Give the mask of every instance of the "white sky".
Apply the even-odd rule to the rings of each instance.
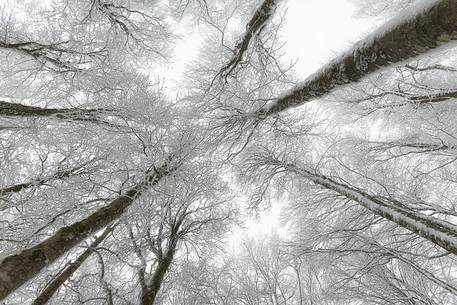
[[[355,8],[349,0],[284,0],[284,4],[287,8],[284,26],[281,33],[282,37],[287,43],[285,47],[287,60],[292,61],[298,60],[295,69],[298,76],[302,79],[314,72],[362,38],[379,24],[379,21],[355,18]],[[183,38],[177,44],[174,51],[174,58],[169,61],[173,63],[156,69],[153,73],[164,79],[165,88],[172,94],[176,94],[180,87],[180,82],[187,63],[198,55],[200,43],[200,35],[194,28],[188,29],[184,26],[179,29]],[[270,210],[261,214],[260,219],[248,221],[246,225],[249,232],[255,234],[268,232],[273,228],[277,228],[280,224],[279,217],[281,210],[278,205],[274,205]],[[51,3],[51,0],[42,0],[40,4]],[[10,2],[14,3],[15,0],[0,0]]]
[[[379,20],[355,18],[355,6],[348,0],[284,0],[287,8],[284,27],[281,34],[283,39],[287,42],[285,49],[288,62],[298,60],[295,69],[299,78],[304,79],[341,53],[348,49],[356,42],[364,37],[379,24]],[[181,34],[183,38],[176,46],[174,52],[173,65],[164,67],[155,71],[165,78],[165,88],[169,90],[170,94],[176,94],[180,87],[179,83],[185,68],[186,63],[198,55],[200,40],[198,32],[183,29]],[[281,228],[280,217],[281,212],[280,203],[274,203],[271,209],[260,214],[258,218],[248,219],[245,224],[247,233],[252,236],[266,236],[274,230],[280,234],[284,234],[284,228]],[[232,238],[236,242],[243,232],[237,230]]]
[[[314,72],[362,38],[376,26],[375,20],[361,19],[354,18],[355,8],[348,0],[284,0],[287,11],[285,18],[285,23],[281,34],[287,43],[285,47],[287,61],[293,61],[298,60],[295,69],[298,76],[303,79],[310,74]],[[174,52],[173,65],[159,68],[155,72],[165,79],[165,84],[170,92],[176,92],[187,62],[198,55],[200,42],[199,32],[183,28],[180,33],[183,37],[176,45]]]
[[[354,18],[355,8],[348,0],[285,0],[288,9],[285,21],[283,32],[284,37],[287,42],[286,51],[291,59],[299,59],[295,68],[298,75],[304,78],[317,70],[325,64],[351,46],[357,41],[363,38],[375,25],[374,19],[358,19]]]
[[[286,60],[292,61],[298,60],[295,69],[299,78],[303,79],[317,70],[339,54],[348,49],[357,41],[361,39],[377,26],[377,22],[373,19],[361,19],[355,18],[355,7],[347,0],[284,0],[287,7],[284,26],[281,34],[287,43],[285,49],[287,56]],[[179,83],[185,68],[186,63],[197,56],[200,42],[200,37],[198,33],[183,29],[183,38],[176,46],[174,52],[173,66],[164,67],[157,71],[165,80],[165,86],[171,94],[176,94],[180,87]],[[260,214],[258,218],[248,219],[245,224],[247,233],[252,236],[265,236],[274,231],[280,230],[279,234],[283,234],[285,229],[281,227],[280,216],[281,212],[280,203],[274,203],[271,209]],[[233,241],[237,241],[243,233],[241,229],[233,234]]]

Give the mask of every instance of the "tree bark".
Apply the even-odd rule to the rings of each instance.
[[[374,252],[375,251],[379,253],[385,252],[400,261],[404,263],[414,270],[419,273],[427,279],[456,296],[457,296],[457,288],[442,280],[437,277],[432,273],[416,263],[416,262],[401,255],[397,250],[389,248],[380,244],[374,240],[369,240],[365,237],[357,235],[357,237],[367,244],[375,248]]]
[[[173,260],[177,247],[178,242],[184,232],[181,230],[181,226],[184,220],[186,213],[183,213],[180,217],[176,218],[171,228],[167,249],[164,254],[160,246],[159,250],[158,254],[157,252],[158,263],[153,275],[148,284],[142,288],[141,295],[141,305],[153,305],[162,285],[165,276]],[[161,241],[157,241],[158,247]]]
[[[102,242],[106,239],[107,236],[111,233],[113,229],[112,227],[107,227],[104,231],[99,237],[97,237],[93,243],[73,262],[68,266],[56,277],[50,282],[34,301],[31,305],[43,305],[47,303],[58,290],[64,282],[66,282],[86,260],[92,253],[94,249]]]
[[[424,53],[449,41],[457,38],[457,0],[440,0],[430,6],[427,10],[418,12],[415,16],[398,21],[394,20],[354,46],[351,51],[336,59],[285,94],[266,106],[254,112],[255,117],[264,118],[270,115],[304,104],[329,93],[340,86],[358,81],[379,69]]]
[[[246,52],[253,37],[257,34],[262,30],[266,23],[271,17],[274,11],[275,5],[278,0],[264,0],[260,7],[256,11],[246,26],[246,31],[240,41],[236,46],[234,55],[230,60],[219,72],[220,75],[225,76],[229,75],[236,68],[243,58],[244,53]]]
[[[0,41],[0,48],[5,49],[13,50],[17,52],[30,57],[38,61],[43,64],[47,63],[52,65],[53,67],[57,69],[57,72],[77,72],[81,70],[69,62],[61,59],[61,54],[69,54],[86,55],[74,50],[68,50],[60,48],[58,44],[52,45],[48,45],[42,44],[35,42],[14,42]]]
[[[0,116],[27,117],[54,117],[59,119],[77,121],[84,121],[116,126],[116,125],[110,123],[99,118],[99,114],[111,112],[113,110],[105,109],[89,109],[67,108],[47,108],[25,105],[18,103],[0,101]]]
[[[45,184],[53,180],[58,180],[70,177],[70,176],[75,174],[86,165],[89,163],[84,164],[73,168],[68,170],[59,170],[52,175],[49,176],[36,178],[31,181],[23,183],[16,184],[8,187],[0,188],[0,196],[3,196],[22,191],[22,190],[36,186],[40,186]]]
[[[335,181],[323,175],[315,173],[311,170],[300,168],[293,164],[281,165],[278,161],[278,165],[282,166],[287,170],[295,173],[306,178],[314,183],[339,194],[358,203],[375,214],[394,222],[398,225],[428,240],[451,253],[457,255],[457,226],[450,223],[412,210],[405,206],[393,201],[383,198],[373,196],[363,191]]]
[[[449,91],[436,93],[425,95],[410,95],[403,92],[392,91],[388,91],[377,94],[370,95],[362,98],[348,101],[351,103],[360,103],[384,97],[391,96],[397,96],[407,101],[405,102],[401,101],[389,104],[383,104],[376,107],[379,108],[387,108],[398,107],[408,105],[424,105],[448,101],[448,100],[457,98],[457,91]]]
[[[141,300],[141,305],[153,305],[163,282],[165,275],[169,268],[173,260],[176,248],[176,245],[172,245],[167,251],[164,256],[160,259],[152,277],[145,290],[142,291]]]
[[[19,253],[7,257],[0,262],[0,300],[4,298],[36,275],[44,268],[52,263],[62,255],[92,234],[101,229],[120,217],[140,194],[147,188],[158,184],[160,180],[178,168],[170,165],[171,157],[161,167],[148,171],[145,180],[118,197],[105,207],[101,208],[86,218],[71,225],[61,228],[52,236],[38,244]]]

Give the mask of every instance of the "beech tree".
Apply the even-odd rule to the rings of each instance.
[[[454,41],[457,28],[457,4],[455,0],[407,1],[354,2],[364,14],[383,14],[384,20],[394,13],[382,8],[388,2],[406,10],[303,81],[297,81],[291,64],[285,64],[281,27],[287,17],[288,0],[218,1],[62,0],[32,4],[28,1],[8,1],[0,5],[0,76],[1,223],[0,298],[9,304],[256,304],[453,304],[456,295],[455,258],[457,247],[455,168],[456,129],[453,102],[456,97]],[[234,254],[223,246],[235,226],[246,220],[238,210],[267,208],[272,201],[283,206],[287,235],[265,235],[265,243],[247,238]],[[162,63],[173,59],[171,50],[183,27],[203,32],[199,55],[188,65],[175,97],[155,74]]]

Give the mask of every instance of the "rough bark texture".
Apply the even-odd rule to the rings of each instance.
[[[246,31],[240,41],[235,48],[235,52],[233,56],[227,64],[220,70],[219,74],[224,76],[228,75],[236,68],[243,58],[244,53],[246,52],[253,37],[261,31],[274,12],[274,8],[278,0],[265,0],[261,5],[256,11],[246,26]]]
[[[47,303],[58,290],[64,282],[68,280],[85,261],[92,253],[94,248],[96,248],[112,231],[113,227],[108,227],[100,236],[96,238],[94,242],[75,260],[60,273],[51,281],[34,301],[31,305],[43,305]]]
[[[97,116],[101,114],[109,112],[111,111],[107,109],[89,109],[67,108],[45,108],[33,106],[24,105],[19,103],[0,101],[0,116],[29,117],[47,117],[52,116],[59,119],[63,119],[77,121],[87,121],[96,123],[111,124],[108,122],[104,121]]]
[[[374,106],[380,109],[386,108],[399,107],[409,105],[423,106],[428,105],[434,103],[445,102],[457,98],[457,91],[449,91],[436,93],[425,95],[411,95],[403,92],[389,91],[387,92],[383,92],[378,94],[374,94],[366,97],[348,101],[351,103],[362,103],[368,101],[374,100],[379,98],[396,96],[401,98],[403,100],[396,102],[383,104]]]
[[[185,215],[185,213],[176,219],[172,226],[170,234],[167,248],[165,254],[161,248],[157,254],[158,262],[157,266],[152,276],[147,285],[142,284],[141,299],[141,305],[153,305],[162,285],[165,276],[173,260],[177,247],[180,237],[182,237],[181,225],[182,225]]]
[[[24,55],[28,56],[34,59],[43,64],[49,63],[60,72],[70,71],[74,72],[81,71],[70,63],[61,59],[62,54],[68,53],[72,53],[77,54],[78,52],[71,50],[66,50],[59,47],[58,44],[52,45],[48,45],[42,44],[35,42],[14,42],[0,41],[0,48],[12,50]]]
[[[88,237],[97,231],[105,227],[121,216],[132,203],[136,197],[140,195],[145,188],[155,185],[164,177],[172,172],[177,168],[170,166],[169,159],[164,165],[149,172],[145,180],[114,200],[106,206],[98,210],[86,218],[71,225],[60,229],[52,236],[42,242],[15,255],[11,255],[0,262],[0,300],[7,296],[27,281],[35,276],[44,268],[49,265],[69,250]]]
[[[405,206],[387,199],[373,196],[363,191],[335,181],[323,175],[317,174],[310,170],[299,168],[293,164],[289,164],[285,167],[291,171],[296,173],[323,187],[355,201],[375,214],[389,220],[430,241],[451,253],[457,255],[457,226],[430,216],[428,216],[412,210]]]
[[[152,277],[149,283],[146,288],[142,293],[141,300],[141,305],[153,305],[159,291],[163,282],[164,277],[170,266],[173,260],[176,246],[172,246],[172,247],[168,249],[163,258],[160,259]]]
[[[352,50],[341,57],[336,59],[318,72],[312,75],[302,83],[283,96],[265,107],[258,110],[254,114],[261,118],[298,106],[325,95],[340,86],[358,81],[373,72],[390,65],[424,53],[449,41],[457,38],[457,0],[442,0],[433,5],[430,9],[395,25],[380,33],[358,43]]]
[[[12,185],[8,187],[0,188],[0,196],[3,196],[19,192],[25,189],[37,186],[43,185],[53,180],[58,180],[70,177],[72,175],[77,174],[78,171],[84,167],[87,163],[68,170],[59,170],[54,174],[49,176],[37,178],[31,181],[23,183]]]
[[[445,92],[441,93],[426,95],[420,95],[408,97],[405,98],[413,103],[420,104],[435,103],[447,101],[451,99],[457,98],[457,91],[448,91],[450,92]]]

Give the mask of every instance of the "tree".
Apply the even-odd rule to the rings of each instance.
[[[137,196],[141,195],[145,188],[157,184],[162,178],[175,170],[177,165],[170,165],[171,159],[158,168],[155,168],[146,173],[144,180],[136,185],[104,207],[98,210],[88,217],[69,226],[61,228],[51,237],[36,245],[17,254],[4,259],[0,264],[1,280],[0,285],[1,297],[3,298],[16,289],[26,281],[35,275],[42,269],[56,260],[69,249],[92,234],[97,230],[102,229],[123,214]]]
[[[251,161],[255,166],[264,167],[269,167],[268,172],[276,173],[285,170],[299,175],[327,189],[335,192],[351,200],[355,201],[374,213],[393,222],[425,238],[453,254],[457,254],[457,227],[451,223],[432,217],[417,212],[408,208],[400,202],[394,199],[387,199],[380,196],[374,196],[358,188],[336,181],[335,178],[331,178],[316,172],[311,168],[297,165],[280,156],[271,155],[267,153],[265,156],[259,155],[253,155]]]
[[[267,116],[304,103],[311,100],[324,96],[339,86],[359,81],[363,77],[381,68],[423,53],[440,45],[452,39],[452,33],[456,26],[453,22],[456,13],[453,1],[440,1],[423,11],[419,11],[411,19],[399,20],[394,20],[387,24],[369,37],[363,40],[350,51],[310,77],[297,87],[264,108],[255,113],[260,116]]]
[[[456,247],[454,192],[448,186],[454,186],[455,137],[452,106],[456,85],[452,80],[455,70],[440,49],[435,63],[416,57],[455,39],[457,9],[454,0],[442,0],[416,6],[410,15],[398,17],[298,85],[290,68],[282,63],[282,42],[279,34],[287,1],[152,1],[58,0],[26,11],[27,1],[2,5],[0,51],[1,60],[0,144],[2,167],[2,232],[5,256],[0,263],[0,297],[18,303],[45,300],[51,303],[162,303],[185,302],[175,289],[182,286],[192,302],[212,303],[213,298],[227,304],[303,304],[308,302],[378,302],[443,303],[455,294],[451,273]],[[254,190],[253,208],[283,196],[303,206],[297,219],[316,220],[314,229],[294,223],[299,232],[293,245],[303,249],[304,241],[315,242],[303,252],[286,249],[282,243],[257,246],[254,241],[246,242],[242,256],[209,263],[208,256],[216,256],[215,246],[236,218],[230,194]],[[207,34],[198,59],[188,68],[183,87],[189,90],[176,101],[163,92],[160,82],[152,81],[153,65],[166,58],[177,31],[175,16],[187,18]],[[191,282],[185,284],[178,273],[182,270],[198,271],[193,266],[216,270],[220,278],[200,273],[187,275]],[[396,130],[368,134],[366,126],[393,125]],[[116,222],[116,227],[106,239],[93,235]],[[88,250],[76,247],[93,236],[95,241]],[[307,253],[318,254],[314,262],[303,264]],[[333,265],[328,253],[344,253]],[[439,258],[440,269],[425,260]],[[410,61],[394,71],[391,64]],[[323,100],[337,98],[338,106]],[[389,122],[389,110],[396,118]]]
[[[216,302],[227,305],[232,304],[294,304],[297,297],[295,280],[287,253],[281,249],[278,238],[274,236],[263,236],[263,241],[250,239],[244,234],[241,248],[231,251],[217,252],[218,255],[196,264],[190,263],[186,268],[175,291],[172,291],[170,299],[174,298],[176,293],[177,304],[183,304],[188,302],[198,304],[212,304]],[[186,299],[180,300],[178,295],[184,293]]]
[[[49,300],[56,292],[63,283],[71,277],[74,273],[85,261],[91,255],[95,248],[103,242],[112,231],[113,227],[107,227],[100,236],[98,236],[84,252],[73,262],[61,272],[59,274],[53,281],[46,286],[46,287],[34,301],[31,305],[41,305],[46,304]]]

